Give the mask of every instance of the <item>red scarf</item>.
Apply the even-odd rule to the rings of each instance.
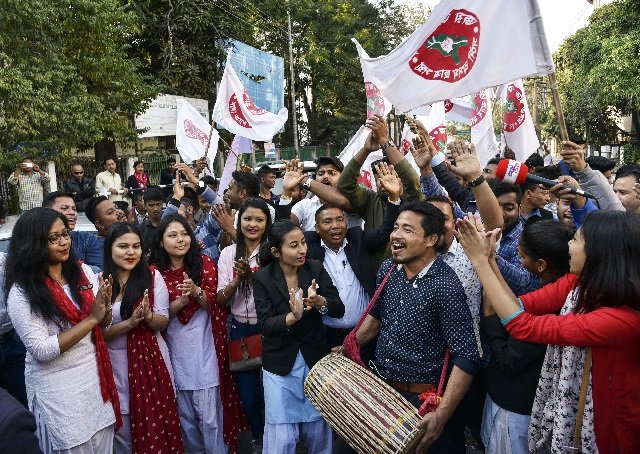
[[[184,267],[175,270],[169,269],[160,271],[167,285],[171,302],[182,296],[182,292],[176,287],[182,283],[184,279],[183,273],[187,271],[185,271]],[[200,307],[197,301],[193,296],[189,296],[188,299],[189,300],[188,304],[179,311],[176,316],[181,323],[186,325],[196,313]],[[203,284],[201,287],[206,293],[207,290]],[[216,271],[216,282],[217,280],[217,269]],[[216,293],[217,289],[213,292]]]
[[[248,429],[248,428],[234,380],[229,368],[227,349],[227,310],[217,303],[217,269],[215,263],[207,256],[201,255],[202,264],[200,288],[206,293],[209,304],[209,314],[211,318],[212,334],[218,362],[220,387],[220,393],[223,411],[223,429],[224,441],[229,447],[231,453],[237,453],[237,434]],[[182,283],[184,268],[176,270],[161,270],[169,291],[171,302],[180,296],[181,292],[177,289],[177,285]],[[194,298],[190,298],[189,305],[182,309],[177,315],[182,324],[186,324],[200,307]],[[194,310],[192,306],[193,302],[196,306]]]
[[[127,337],[128,372],[129,384],[131,431],[133,453],[143,453],[147,452],[162,453],[183,453],[183,447],[181,430],[175,393],[167,366],[161,353],[155,332],[141,322],[137,327],[128,332]],[[153,286],[155,269],[151,266],[151,285],[149,289],[149,302],[152,311],[154,302]],[[134,310],[142,301],[141,297],[134,306]]]
[[[81,268],[79,285],[81,298],[80,309],[76,306],[65,292],[63,288],[56,281],[49,277],[45,278],[45,283],[51,295],[53,301],[58,307],[62,313],[72,325],[76,325],[86,318],[91,314],[91,310],[95,297],[93,293],[92,286]],[[122,425],[118,393],[116,387],[110,359],[107,347],[100,326],[96,325],[91,332],[93,341],[96,348],[96,355],[100,385],[102,397],[104,402],[110,401],[112,405],[116,420],[116,432]]]
[[[142,189],[146,189],[148,185],[148,177],[146,173],[142,172],[143,173],[134,172],[134,176],[138,184],[138,187]]]

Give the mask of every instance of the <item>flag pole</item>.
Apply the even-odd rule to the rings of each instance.
[[[530,4],[533,20],[537,29],[537,35],[539,39],[541,50],[545,56],[545,60],[549,63],[549,69],[547,75],[557,116],[557,120],[560,132],[560,136],[561,140],[565,141],[569,140],[567,129],[560,97],[558,89],[556,76],[552,58],[548,45],[537,0],[530,0]]]

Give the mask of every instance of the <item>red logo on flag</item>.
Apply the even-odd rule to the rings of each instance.
[[[435,128],[428,133],[430,137],[438,151],[444,151],[447,143],[447,135],[446,126],[442,125]]]
[[[384,115],[385,107],[384,99],[381,94],[378,88],[374,83],[370,82],[365,82],[365,88],[367,100],[367,118],[370,118],[372,115],[377,114],[382,116]]]
[[[267,111],[255,105],[251,97],[250,97],[245,89],[243,93],[243,99],[244,105],[248,108],[251,113],[258,115],[262,115],[266,113],[267,113]]]
[[[471,126],[474,126],[480,122],[486,116],[488,108],[488,104],[486,94],[483,90],[480,92],[476,93],[472,101],[471,110],[472,115],[471,122]]]
[[[186,136],[190,138],[198,140],[206,147],[209,138],[207,134],[200,129],[189,119],[185,119],[183,123]]]
[[[230,97],[228,105],[229,107],[229,112],[232,118],[241,126],[248,129],[253,128],[246,119],[241,109],[239,102],[235,93]]]
[[[513,84],[508,84],[505,103],[504,124],[504,130],[507,132],[514,132],[518,127],[524,123],[526,116],[523,99],[524,95],[520,89]]]
[[[454,105],[451,101],[451,100],[448,99],[444,101],[444,105],[445,113],[447,113],[451,111],[453,109]]]
[[[360,184],[362,184],[371,189],[372,187],[372,177],[371,172],[362,169],[358,177],[357,182]]]
[[[414,73],[428,80],[439,80],[452,83],[463,79],[472,69],[476,60],[479,46],[480,30],[480,21],[476,15],[464,9],[454,9],[427,39],[409,61],[409,65]]]

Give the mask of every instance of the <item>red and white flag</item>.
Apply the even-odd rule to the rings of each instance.
[[[547,45],[541,18],[535,0],[494,0],[490,1],[466,0],[442,0],[435,8],[427,21],[388,55],[371,58],[355,39],[362,67],[379,82],[378,87],[382,94],[391,101],[399,112],[408,112],[419,106],[469,94],[519,78],[535,74],[545,75],[554,69]]]
[[[504,103],[504,111],[503,132],[506,145],[515,152],[517,161],[524,162],[532,153],[536,152],[540,145],[529,110],[522,81],[523,80],[519,79],[504,85],[498,91],[499,97]]]
[[[273,136],[282,129],[288,117],[288,112],[286,108],[282,108],[277,115],[255,105],[253,101],[245,89],[232,66],[230,59],[231,50],[228,57],[213,112],[213,120],[230,132],[257,141],[270,142]]]
[[[209,133],[211,130],[212,134],[208,154],[209,167],[212,168],[213,162],[217,153],[219,134],[208,122],[188,101],[180,98],[176,100],[177,106],[176,141],[176,146],[183,162],[190,163],[204,156],[206,147],[209,140]]]
[[[444,101],[445,116],[448,121],[451,121],[469,125],[471,124],[472,112],[470,103],[459,99],[454,98],[452,99],[448,99]]]
[[[475,145],[478,159],[483,169],[487,162],[499,152],[499,146],[496,140],[493,124],[492,114],[491,89],[487,89],[473,95],[471,105],[471,142]]]
[[[363,148],[367,138],[372,131],[363,124],[342,151],[338,157],[345,165],[357,154],[359,150]],[[370,153],[361,168],[360,174],[357,182],[371,189],[376,190],[376,185],[374,175],[372,168],[372,163],[384,157],[382,150],[377,150],[376,152]]]

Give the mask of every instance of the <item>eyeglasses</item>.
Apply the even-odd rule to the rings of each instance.
[[[62,233],[53,233],[49,235],[48,236],[48,240],[53,246],[57,243],[59,244],[61,238],[64,238],[65,240],[69,240],[71,231],[67,229],[64,229]]]
[[[84,174],[84,171],[76,172],[74,170],[73,174],[77,175],[81,175]]]

